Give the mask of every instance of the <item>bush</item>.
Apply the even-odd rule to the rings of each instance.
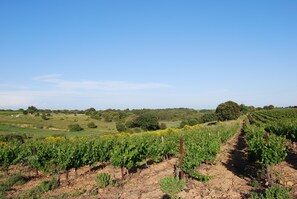
[[[183,120],[180,124],[180,128],[182,128],[187,125],[189,125],[187,120]]]
[[[70,124],[69,126],[68,124],[69,131],[75,132],[76,131],[81,131],[84,129],[78,124]]]
[[[198,120],[196,119],[189,119],[188,122],[189,126],[193,126],[198,124]]]
[[[106,173],[102,173],[98,174],[95,178],[96,182],[97,182],[98,188],[104,188],[110,184],[111,180],[110,174]]]
[[[159,129],[159,122],[157,117],[151,114],[143,114],[134,119],[131,126],[134,127],[139,127],[143,129],[144,130],[155,130]]]
[[[208,113],[204,114],[201,118],[201,122],[204,123],[211,122],[219,120],[218,119],[217,115],[214,113]]]
[[[232,101],[228,101],[228,102],[223,103],[219,105],[218,106],[216,109],[216,113],[218,118],[220,121],[233,120],[238,119],[238,118],[241,114],[240,110],[240,106],[236,103]]]
[[[169,196],[173,198],[177,198],[177,194],[184,189],[185,183],[183,180],[179,180],[178,178],[170,177],[165,177],[160,180],[160,187],[163,192],[168,194]]]
[[[189,126],[193,126],[198,124],[199,122],[197,119],[193,118],[194,119],[184,120],[180,123],[180,128],[182,128],[187,125]]]
[[[90,122],[90,124],[89,122],[87,126],[90,128],[97,128],[97,126],[94,122]]]
[[[121,123],[117,123],[116,126],[117,131],[120,132],[125,132],[127,129],[125,125],[126,124]]]

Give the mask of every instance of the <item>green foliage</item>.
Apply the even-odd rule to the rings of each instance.
[[[151,114],[145,114],[141,115],[136,118],[135,119],[132,124],[133,127],[139,127],[143,129],[144,130],[155,130],[159,129],[159,122],[157,117]]]
[[[29,106],[27,109],[27,112],[31,114],[32,114],[38,111],[38,109],[37,108],[33,106]]]
[[[169,195],[173,198],[177,198],[177,194],[184,189],[185,185],[185,181],[183,180],[179,180],[178,178],[170,177],[165,177],[160,180],[160,187],[163,192],[168,194]]]
[[[265,193],[252,193],[251,197],[249,198],[254,199],[292,199],[291,195],[290,195],[288,190],[284,188],[278,187],[271,187],[267,189],[266,188]]]
[[[97,128],[97,126],[94,122],[90,122],[86,125],[90,128]]]
[[[204,123],[216,121],[218,120],[218,118],[216,114],[217,113],[211,112],[213,113],[208,113],[204,114],[201,118],[201,122]]]
[[[120,123],[116,123],[116,128],[118,132],[125,132],[127,129],[125,125],[126,124]]]
[[[240,106],[236,103],[232,101],[227,101],[227,102],[220,104],[216,109],[216,113],[220,121],[233,120],[237,119],[241,114],[240,110]]]
[[[188,122],[189,126],[193,126],[198,124],[199,123],[197,119],[193,118],[194,119],[189,119]]]
[[[97,183],[99,189],[100,188],[104,188],[110,184],[111,180],[110,174],[108,173],[101,173],[97,175],[96,175],[95,179]]]
[[[37,186],[27,191],[23,192],[20,196],[20,198],[42,198],[42,194],[49,191],[53,190],[59,187],[59,183],[57,179],[54,177],[53,176],[52,180],[48,181],[44,181],[40,182]]]
[[[1,197],[5,198],[6,192],[10,190],[12,186],[17,185],[21,185],[26,183],[29,179],[30,178],[20,175],[22,174],[16,173],[18,174],[15,174],[9,177],[4,181],[1,181],[0,184],[0,197]]]
[[[27,137],[26,135],[16,134],[12,133],[8,133],[10,134],[0,134],[0,143],[1,141],[4,142],[15,142],[24,143],[24,141]]]
[[[269,166],[275,165],[279,163],[284,160],[287,155],[286,148],[286,142],[285,138],[276,136],[277,135],[271,134],[266,134],[264,130],[260,128],[252,129],[245,128],[246,133],[246,137],[248,146],[248,151],[250,159],[254,159],[255,160],[263,167],[267,165],[271,165]]]
[[[242,114],[247,114],[251,112],[255,111],[255,107],[251,106],[247,106],[243,104],[240,105],[240,110]]]
[[[182,122],[181,120],[180,127],[181,128],[182,128],[187,125],[188,125],[188,121],[187,120],[183,120]]]
[[[197,123],[201,123],[195,118],[190,119],[181,121],[180,126],[180,128],[182,128],[187,125],[189,126],[193,126],[199,124]]]
[[[72,124],[68,125],[68,127],[69,131],[73,131],[71,132],[77,131],[81,131],[84,129],[78,124]]]
[[[269,106],[265,106],[262,108],[266,110],[270,110],[274,109],[274,105],[267,105]]]
[[[182,169],[192,177],[201,180],[207,180],[208,176],[203,176],[195,172],[195,167],[206,161],[214,161],[217,153],[222,142],[237,132],[240,126],[238,121],[226,124],[212,126],[178,130],[169,128],[155,132],[146,132],[138,134],[120,134],[113,136],[103,136],[99,138],[72,138],[68,139],[64,137],[48,137],[44,139],[35,140],[31,139],[22,144],[20,143],[0,143],[0,162],[4,168],[12,164],[24,163],[32,168],[37,168],[46,173],[55,173],[59,171],[68,171],[73,168],[78,168],[85,165],[93,165],[98,162],[103,162],[110,161],[113,166],[130,169],[134,167],[143,165],[147,161],[159,162],[166,157],[175,156],[179,153],[179,138],[183,136],[184,144],[184,165]]]
[[[96,111],[96,109],[94,108],[88,108],[90,109],[86,109],[85,112],[86,115],[93,115]]]
[[[20,144],[16,142],[14,143],[1,143],[0,141],[0,167],[1,167],[8,170],[9,166],[15,163],[17,158],[20,151]]]
[[[278,135],[283,136],[294,141],[297,141],[297,123],[296,119],[280,119],[280,120],[273,122],[269,122],[269,123],[265,125],[265,130],[269,132],[272,132]]]

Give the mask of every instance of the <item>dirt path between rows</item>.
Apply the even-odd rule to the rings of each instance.
[[[202,183],[194,180],[189,180],[188,184],[189,192],[187,193],[181,193],[180,196],[187,198],[206,198],[204,199],[213,198],[230,198],[234,199],[239,198],[244,198],[248,197],[253,188],[250,184],[250,177],[245,176],[245,172],[247,163],[244,157],[245,142],[242,132],[238,132],[225,143],[221,147],[220,153],[217,156],[217,163],[213,165],[202,164],[197,170],[199,172],[206,175],[214,177],[206,183]]]

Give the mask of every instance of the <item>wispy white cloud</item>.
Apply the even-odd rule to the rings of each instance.
[[[35,77],[34,80],[45,82],[55,86],[60,89],[67,90],[102,90],[106,91],[111,90],[140,90],[155,89],[159,89],[171,87],[169,85],[160,83],[138,83],[122,81],[100,81],[80,80],[74,81],[64,80],[58,77],[62,76],[60,75],[45,75],[43,76]]]
[[[136,99],[135,95],[142,96],[148,91],[154,93],[161,89],[167,88],[171,87],[169,85],[160,83],[139,83],[123,81],[101,81],[79,80],[75,81],[62,79],[60,74],[55,74],[53,75],[46,75],[35,77],[33,78],[33,82],[27,86],[19,85],[15,84],[13,85],[5,83],[0,85],[0,108],[17,108],[21,107],[25,108],[30,105],[33,105],[46,108],[47,106],[54,107],[67,107],[71,104],[74,108],[79,104],[86,104],[87,107],[91,102],[94,104],[98,103],[103,104],[107,104],[106,106],[115,100],[119,104],[129,96],[133,95],[128,101]]]

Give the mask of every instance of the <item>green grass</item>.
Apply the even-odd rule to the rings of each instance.
[[[160,121],[160,123],[165,123],[168,129],[169,128],[176,128],[180,126],[181,121]]]
[[[18,198],[37,198],[43,198],[42,195],[47,192],[55,189],[59,187],[59,184],[56,178],[54,177],[53,176],[52,180],[48,181],[41,181],[37,186],[30,189],[22,193],[21,194]]]
[[[16,111],[10,110],[12,111],[7,110],[3,111],[5,110],[0,110],[0,115],[13,115],[22,114],[22,111]]]
[[[64,135],[68,137],[79,136],[95,136],[113,133],[117,132],[114,122],[105,122],[93,119],[88,116],[79,113],[76,117],[74,114],[52,114],[49,120],[43,120],[40,116],[28,115],[20,115],[19,117],[8,115],[0,115],[0,134],[8,133],[25,134],[30,137],[43,137],[57,135]],[[68,125],[77,123],[85,130],[77,132],[68,132]],[[95,122],[93,123],[99,127],[96,128],[89,128],[87,124],[91,122]]]
[[[3,181],[0,182],[0,196],[1,198],[5,198],[6,196],[6,192],[10,190],[11,190],[12,186],[17,185],[21,185],[26,183],[29,179],[28,177],[23,176],[19,173],[13,175],[8,177],[8,178]]]

